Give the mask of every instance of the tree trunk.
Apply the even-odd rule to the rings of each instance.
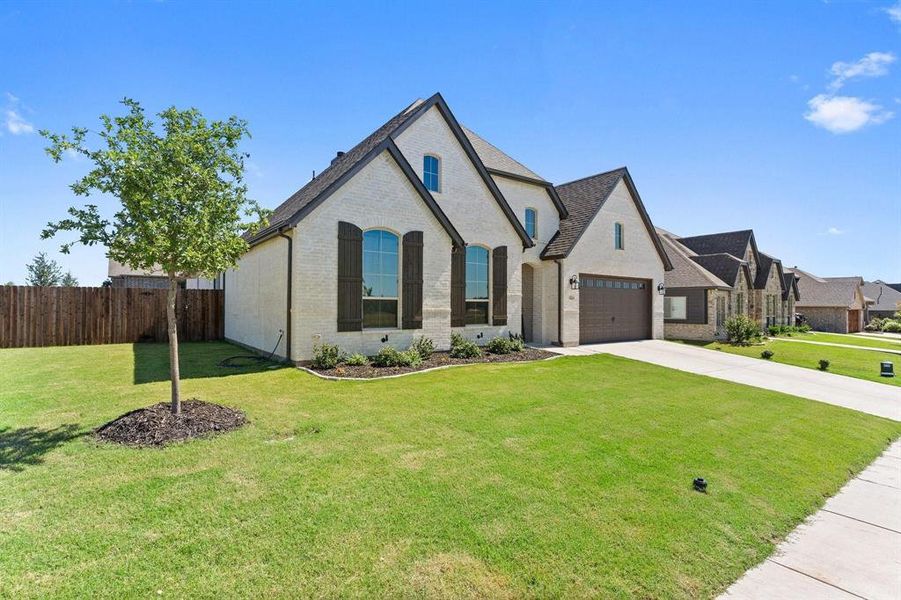
[[[181,410],[180,385],[179,359],[176,314],[176,303],[178,287],[178,282],[176,278],[170,275],[167,299],[167,327],[169,344],[170,366],[171,394],[171,412],[176,415],[180,414]]]

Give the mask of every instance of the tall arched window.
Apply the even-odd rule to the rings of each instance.
[[[477,246],[466,246],[465,289],[466,324],[487,324],[489,317],[489,252],[486,248]]]
[[[398,304],[398,237],[389,231],[381,230],[369,230],[363,234],[363,328],[390,328],[397,327]]]
[[[537,211],[533,208],[525,208],[525,229],[530,238],[537,239]]]
[[[431,155],[425,155],[423,162],[423,182],[427,190],[434,192],[440,192],[440,159]]]

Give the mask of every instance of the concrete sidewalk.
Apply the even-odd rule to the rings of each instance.
[[[568,348],[548,346],[546,350],[566,355],[586,355],[607,353],[685,371],[789,394],[836,405],[895,420],[901,422],[901,388],[894,386],[783,364],[661,340],[644,340],[644,341],[586,345]]]
[[[791,600],[804,598],[890,600],[901,598],[901,441],[899,441],[850,482],[818,512],[809,518],[779,545],[773,555],[733,584],[721,598],[731,600]]]
[[[825,342],[803,339],[797,339],[781,337],[769,337],[768,340],[782,341],[789,342],[825,346],[829,346],[860,350],[864,350],[889,353],[897,355],[901,355],[901,349],[891,349],[866,346],[862,346],[829,342]]]

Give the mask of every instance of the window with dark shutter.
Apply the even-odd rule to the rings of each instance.
[[[352,224],[344,222],[338,222],[338,249],[337,328],[339,332],[362,330],[362,244],[363,234],[361,229]]]
[[[451,326],[454,327],[463,327],[466,323],[465,290],[465,248],[454,246],[451,257]]]
[[[492,319],[493,325],[507,325],[507,250],[506,246],[495,247],[492,253],[493,258],[492,271],[493,284],[492,297],[493,302]]]
[[[402,329],[421,329],[423,325],[422,307],[423,301],[423,231],[410,231],[403,236],[402,269]]]

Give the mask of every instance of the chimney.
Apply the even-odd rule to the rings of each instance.
[[[336,161],[337,161],[346,154],[342,151],[338,151],[336,154],[335,158],[333,158],[330,164],[330,165],[334,165]]]

